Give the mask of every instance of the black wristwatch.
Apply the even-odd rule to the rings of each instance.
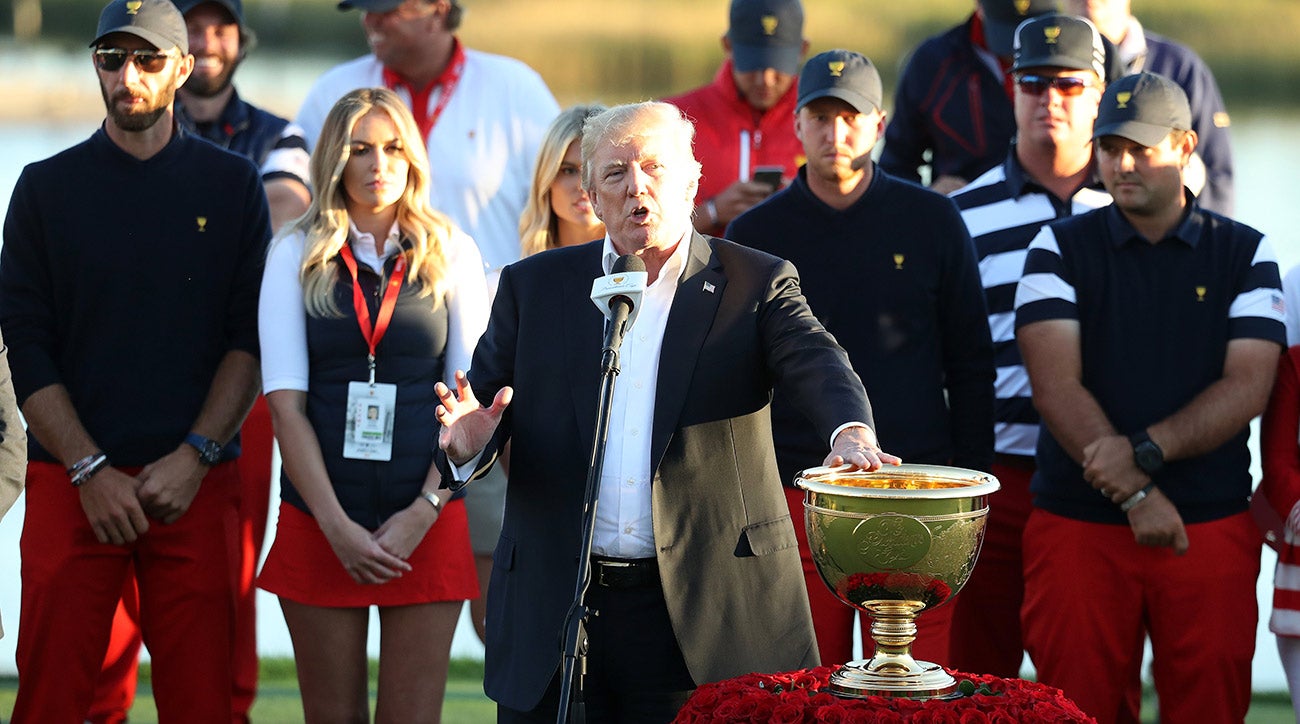
[[[205,465],[210,466],[215,465],[221,461],[224,448],[222,444],[214,440],[192,432],[185,437],[184,442],[197,450],[199,455],[199,461]]]
[[[1145,429],[1130,436],[1130,441],[1133,447],[1135,464],[1147,475],[1153,476],[1163,470],[1165,464],[1163,451],[1150,437]]]

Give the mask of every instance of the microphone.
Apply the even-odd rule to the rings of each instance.
[[[643,260],[635,255],[622,255],[614,263],[610,274],[594,279],[591,295],[591,299],[608,321],[605,340],[605,349],[617,351],[621,345],[624,334],[630,329],[636,318],[642,296],[647,285],[648,277]]]

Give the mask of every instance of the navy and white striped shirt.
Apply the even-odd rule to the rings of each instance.
[[[1045,320],[1078,321],[1082,382],[1120,434],[1131,435],[1174,414],[1223,376],[1228,344],[1233,339],[1262,339],[1285,345],[1284,302],[1273,248],[1259,231],[1198,207],[1188,191],[1189,211],[1167,238],[1153,244],[1140,236],[1114,205],[1044,227],[1031,244],[1015,300],[1017,328]],[[1247,510],[1252,480],[1249,470],[1248,427],[1243,427],[1233,438],[1207,455],[1172,461],[1152,479],[1172,501],[1186,523],[1206,522]],[[1127,524],[1127,516],[1084,481],[1081,469],[1044,426],[1038,448],[1038,471],[1031,484],[1035,505],[1058,515],[1095,522]]]
[[[1045,224],[1106,205],[1112,200],[1109,195],[1094,185],[1082,187],[1067,203],[1060,202],[1046,189],[1029,179],[1016,157],[1014,145],[1006,160],[951,196],[958,206],[976,247],[981,278],[987,304],[997,370],[995,386],[995,448],[998,453],[1033,456],[1037,445],[1039,417],[1032,404],[1030,383],[1014,337],[1014,296],[1030,242]]]

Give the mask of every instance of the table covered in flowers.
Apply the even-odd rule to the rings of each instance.
[[[1058,689],[1034,682],[949,671],[959,683],[963,696],[954,699],[921,701],[897,698],[871,697],[863,699],[839,698],[825,691],[830,676],[838,667],[824,666],[816,668],[776,674],[752,674],[700,686],[683,707],[675,720],[676,724],[732,723],[777,724],[877,724],[911,722],[966,724],[1031,724],[1035,722],[1094,722]]]

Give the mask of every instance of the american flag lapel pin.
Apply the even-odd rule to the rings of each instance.
[[[703,290],[709,294],[715,293],[716,288],[712,283],[705,281],[703,284]]]

